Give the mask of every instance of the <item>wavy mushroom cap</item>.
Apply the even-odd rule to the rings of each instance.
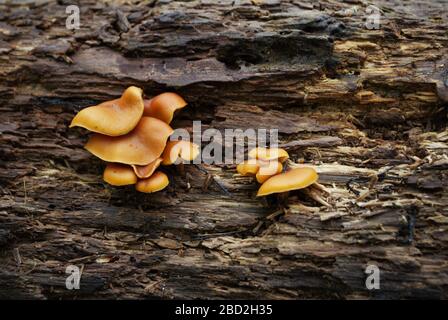
[[[162,165],[168,165],[175,164],[179,158],[185,161],[191,161],[195,159],[199,154],[199,146],[193,143],[186,141],[181,140],[179,141],[168,141],[164,151],[162,155],[163,160]]]
[[[175,93],[167,92],[168,93],[163,93],[149,100],[144,100],[144,111],[143,115],[153,117],[161,120],[168,124],[172,121],[173,117],[175,111],[184,107],[187,105],[186,101],[182,97]]]
[[[144,179],[138,181],[136,185],[136,190],[140,192],[149,193],[151,193],[159,191],[165,188],[169,184],[169,180],[166,174],[160,171],[158,171],[148,178]]]
[[[236,168],[238,173],[244,176],[251,176],[256,175],[260,168],[259,162],[253,159],[242,162],[236,166],[238,167]]]
[[[137,181],[137,177],[133,170],[130,166],[121,164],[113,163],[109,163],[106,167],[103,174],[103,180],[108,183],[115,186],[119,186],[135,184]]]
[[[160,157],[165,147],[168,137],[172,134],[173,130],[169,125],[159,119],[148,117],[142,117],[135,129],[125,135],[117,137],[112,137],[96,133],[91,136],[85,147],[90,152],[101,159],[110,162],[115,162],[127,164],[142,165],[147,165]]]
[[[265,161],[257,159],[250,159],[245,161],[237,166],[237,172],[244,176],[256,176],[257,182],[262,183],[274,175],[282,172],[283,168],[282,164],[276,160],[270,161]]]
[[[160,165],[162,162],[162,158],[157,158],[157,159],[147,165],[142,166],[140,165],[131,165],[134,171],[138,178],[147,178],[151,176],[154,172]]]
[[[95,132],[110,136],[118,136],[126,134],[135,128],[142,116],[144,107],[141,88],[131,86],[125,90],[121,98],[105,102],[95,106],[88,107],[82,110],[75,116],[70,125],[70,127],[79,126]]]
[[[273,176],[282,172],[283,170],[283,165],[279,162],[275,160],[276,161],[258,161],[262,164],[260,164],[260,168],[256,175],[256,179],[259,184],[263,183],[267,180]]]
[[[285,161],[289,158],[289,154],[283,149],[279,148],[265,148],[259,147],[253,149],[249,151],[248,155],[249,157],[266,161],[277,160],[283,163]]]
[[[276,175],[270,178],[262,184],[256,196],[263,196],[268,195],[274,193],[280,193],[298,189],[306,188],[318,180],[318,175],[316,171],[312,168],[305,167],[293,169],[284,173]]]

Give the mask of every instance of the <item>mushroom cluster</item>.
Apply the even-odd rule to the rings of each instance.
[[[254,148],[248,152],[249,160],[237,165],[237,172],[244,176],[253,176],[261,186],[257,193],[257,197],[270,195],[276,193],[285,195],[290,191],[306,188],[318,181],[318,173],[312,168],[308,167],[298,168],[287,170],[284,164],[289,159],[289,155],[284,149],[278,148]]]
[[[173,131],[170,125],[176,110],[183,108],[187,105],[184,99],[175,93],[163,93],[149,100],[143,100],[143,91],[139,88],[132,86],[125,90],[120,98],[82,109],[72,120],[70,127],[82,127],[93,132],[84,148],[107,163],[103,176],[104,181],[115,186],[131,185],[135,183],[137,191],[148,193],[156,192],[163,189],[170,183],[166,174],[158,169],[160,165],[169,165],[195,159],[199,153],[199,147],[188,141],[167,141]]]

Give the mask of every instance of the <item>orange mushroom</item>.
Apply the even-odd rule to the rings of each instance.
[[[277,160],[281,162],[282,163],[288,159],[289,158],[289,154],[283,149],[279,148],[268,148],[258,147],[249,151],[248,156],[251,158],[258,159],[266,161]]]
[[[103,180],[108,183],[115,186],[119,186],[135,184],[137,181],[137,177],[133,170],[130,166],[116,163],[109,163],[106,167],[103,174]]]
[[[90,152],[101,159],[110,162],[114,162],[138,165],[146,165],[157,159],[162,153],[165,147],[168,137],[172,134],[173,130],[169,125],[159,119],[148,117],[142,117],[138,124],[132,131],[125,135],[117,137],[112,137],[97,133],[91,136],[85,147]]]
[[[259,171],[256,174],[256,179],[258,183],[263,183],[271,177],[282,172],[283,168],[283,166],[280,162],[276,161],[258,161],[261,163]]]
[[[245,176],[252,176],[256,175],[260,168],[259,162],[257,160],[251,159],[252,160],[245,161],[237,165],[237,172],[242,175]]]
[[[162,158],[158,158],[149,164],[144,166],[136,165],[131,165],[134,171],[138,178],[147,178],[151,176],[154,172],[160,165],[162,162]]]
[[[191,161],[195,159],[199,154],[199,146],[195,144],[188,141],[178,140],[180,141],[168,141],[164,151],[162,155],[163,160],[162,165],[168,165],[175,164],[180,160],[187,161]]]
[[[307,187],[314,183],[318,180],[318,175],[316,171],[312,168],[308,167],[299,168],[293,169],[284,173],[276,175],[270,178],[264,182],[261,186],[258,191],[257,196],[264,196],[275,193],[282,193],[287,192],[293,190],[302,189]]]
[[[255,176],[258,183],[262,183],[274,175],[282,172],[283,168],[282,164],[276,160],[270,161],[259,160],[254,159],[250,159],[240,164],[237,167],[237,172],[244,176]]]
[[[158,171],[148,178],[144,179],[138,181],[136,185],[136,190],[142,192],[147,193],[151,193],[159,191],[165,188],[169,184],[169,180],[166,174],[160,171]]]
[[[184,107],[187,105],[186,101],[182,97],[175,93],[168,92],[158,95],[150,100],[144,100],[144,116],[154,117],[163,121],[168,124],[172,121],[173,117],[175,111]]]
[[[95,132],[110,136],[118,136],[126,134],[135,128],[143,114],[144,107],[141,89],[133,86],[131,86],[125,90],[121,97],[121,98],[105,102],[95,106],[88,107],[80,111],[73,119],[69,127],[79,126]]]

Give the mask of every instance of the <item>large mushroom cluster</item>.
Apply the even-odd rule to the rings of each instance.
[[[289,158],[289,154],[283,149],[279,148],[259,148],[251,149],[248,154],[249,160],[247,160],[237,166],[237,172],[243,176],[253,176],[261,185],[257,193],[257,197],[266,196],[272,194],[281,194],[286,195],[289,191],[307,188],[317,182],[318,178],[317,172],[312,167],[305,167],[290,169],[289,170],[285,164]]]
[[[182,161],[192,161],[199,153],[199,147],[188,141],[167,141],[173,131],[170,125],[176,110],[183,108],[187,105],[184,99],[175,93],[163,93],[149,100],[143,99],[143,91],[139,88],[132,86],[125,90],[120,98],[82,109],[72,120],[70,127],[79,126],[93,132],[84,148],[107,163],[103,176],[104,181],[115,186],[131,185],[135,183],[137,191],[148,193],[156,192],[163,189],[170,183],[166,174],[158,169],[160,165],[170,165]]]

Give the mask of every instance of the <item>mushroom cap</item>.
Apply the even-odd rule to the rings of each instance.
[[[302,168],[296,168],[281,174],[276,175],[270,178],[263,183],[258,191],[257,196],[263,196],[268,195],[274,193],[278,193],[287,192],[287,191],[305,188],[314,183],[318,180],[318,174],[313,168],[307,167]]]
[[[126,134],[135,128],[143,114],[144,104],[143,106],[142,90],[134,85],[125,90],[121,97],[117,99],[101,103],[101,104],[83,109],[74,117],[69,127],[79,126],[95,132],[110,136],[118,136]]]
[[[159,191],[165,188],[169,184],[169,180],[166,174],[160,171],[158,171],[148,178],[144,179],[138,181],[136,185],[136,190],[142,192],[147,193],[151,193]]]
[[[168,141],[164,151],[162,155],[163,160],[162,165],[168,165],[175,164],[179,157],[186,161],[191,161],[195,159],[199,154],[199,146],[189,141],[178,140],[180,141]]]
[[[157,159],[162,153],[165,147],[168,137],[172,134],[173,130],[169,125],[159,119],[148,117],[142,117],[138,124],[132,131],[125,135],[117,137],[113,137],[96,133],[91,136],[85,147],[90,152],[101,159],[110,162],[115,162],[127,164],[146,165]]]
[[[276,160],[271,161],[267,161],[256,159],[250,159],[241,163],[236,167],[236,171],[243,176],[255,176],[258,182],[262,183],[271,177],[283,171],[283,165]]]
[[[273,161],[266,162],[264,161],[258,161],[262,163],[261,165],[260,163],[260,168],[256,175],[256,179],[259,184],[263,183],[271,177],[282,172],[283,170],[283,165],[279,162],[275,160]]]
[[[116,163],[108,163],[104,171],[103,176],[103,180],[108,183],[115,186],[119,186],[135,184],[137,181],[137,177],[133,170],[130,166]]]
[[[154,172],[160,165],[162,162],[162,158],[157,158],[157,159],[147,165],[142,166],[138,165],[131,165],[134,171],[138,178],[147,178],[151,176]]]
[[[258,147],[249,151],[248,155],[250,158],[254,158],[267,161],[273,160],[277,160],[283,163],[285,161],[289,158],[289,154],[283,149],[279,148],[268,148]]]
[[[251,176],[256,175],[259,170],[260,167],[259,162],[253,159],[242,162],[236,166],[238,167],[236,168],[238,173],[244,176]]]
[[[173,117],[175,111],[184,107],[187,105],[186,101],[182,97],[175,93],[167,92],[159,95],[149,100],[144,100],[144,110],[143,115],[146,116],[154,117],[163,121],[168,124],[172,121]]]
[[[237,166],[237,172],[244,176],[253,176],[255,175],[258,182],[262,183],[274,175],[282,172],[283,166],[279,161],[275,160],[271,161],[267,161],[256,159],[250,159],[245,161]]]

